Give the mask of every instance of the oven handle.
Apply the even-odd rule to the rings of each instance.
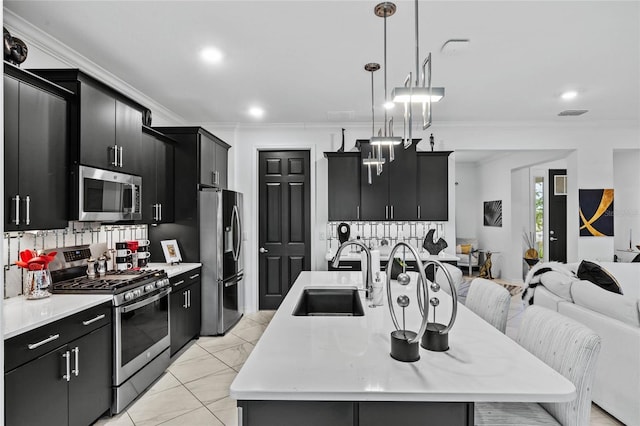
[[[162,291],[156,295],[152,297],[136,303],[129,305],[124,306],[117,308],[121,313],[125,313],[139,308],[150,304],[166,296],[170,293],[170,289]]]

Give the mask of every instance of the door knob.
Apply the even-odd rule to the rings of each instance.
[[[262,253],[267,253],[268,251],[268,250],[262,247],[260,247],[259,252]]]
[[[559,239],[555,237],[550,237],[550,241],[556,241]]]

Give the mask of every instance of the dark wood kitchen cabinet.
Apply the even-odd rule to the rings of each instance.
[[[11,65],[5,63],[4,74],[4,223],[4,231],[39,229],[58,229],[68,227],[68,164],[67,160],[68,144],[67,102],[74,97],[71,92]]]
[[[142,205],[142,222],[150,224],[168,222],[172,222],[174,218],[174,147],[175,141],[152,129],[145,126],[143,130],[141,148],[141,176],[143,180]]]
[[[197,168],[198,184],[226,189],[228,182],[228,150],[230,146],[220,139],[206,130],[200,127],[155,127],[154,129],[176,140],[178,144],[176,159],[176,169],[181,170],[182,167]]]
[[[389,221],[416,220],[417,216],[416,191],[416,142],[406,150],[402,144],[394,146],[394,154],[395,158],[393,162],[389,162],[389,147],[383,148],[383,156],[386,160],[381,175],[376,175],[375,166],[363,166],[361,168],[360,202],[361,206],[360,216],[361,220],[376,221]],[[361,160],[367,158],[370,153],[374,154],[368,141],[362,141],[361,146]],[[369,167],[371,167],[372,184],[368,183]]]
[[[324,155],[328,161],[328,221],[351,221],[360,220],[360,176],[361,160],[359,152],[345,152],[341,153],[333,152],[325,152]]]
[[[170,323],[171,345],[170,354],[173,356],[192,339],[200,334],[201,316],[201,269],[198,268],[170,278],[172,290],[170,294]]]
[[[442,151],[426,152],[417,152],[417,188],[418,220],[429,221],[446,221],[449,219],[448,214],[448,200],[449,196],[448,191],[448,166],[449,156],[452,151]]]
[[[111,302],[81,312],[11,338],[5,341],[5,425],[60,425],[85,426],[94,422],[111,407],[112,353]]]
[[[70,111],[70,143],[72,164],[79,164],[126,173],[139,175],[141,158],[142,116],[146,108],[119,92],[77,69],[33,69],[32,72],[68,89],[77,95],[76,101],[72,103]]]

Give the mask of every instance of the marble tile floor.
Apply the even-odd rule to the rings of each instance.
[[[246,315],[241,320],[227,335],[220,337],[202,337],[195,341],[177,356],[165,374],[144,394],[122,413],[114,417],[101,419],[95,424],[115,426],[187,425],[236,426],[237,422],[236,402],[229,397],[229,386],[249,355],[273,316],[274,311],[262,311]],[[515,338],[524,308],[519,294],[512,297],[506,334],[510,337]],[[625,426],[593,403],[590,426]]]

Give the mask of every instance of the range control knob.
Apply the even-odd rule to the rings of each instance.
[[[145,292],[149,292],[153,290],[154,290],[155,286],[152,284],[147,284],[146,286],[145,284],[144,290]]]
[[[137,289],[133,291],[134,296],[136,297],[140,297],[142,295],[142,291],[139,289]]]
[[[127,292],[126,294],[125,292],[124,299],[125,301],[129,301],[133,299],[134,297],[134,296],[133,292]]]

